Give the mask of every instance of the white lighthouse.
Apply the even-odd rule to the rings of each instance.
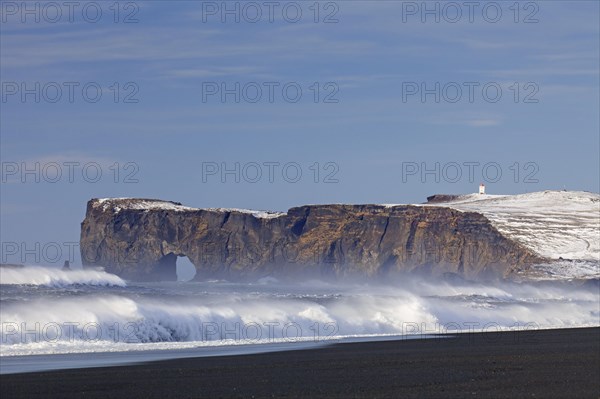
[[[485,194],[485,186],[482,182],[479,187],[479,194],[481,195]]]

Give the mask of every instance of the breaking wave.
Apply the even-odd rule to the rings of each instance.
[[[575,290],[571,288],[522,286],[499,287],[422,284],[410,290],[396,287],[353,287],[342,292],[321,286],[317,290],[301,287],[299,292],[273,292],[273,286],[259,285],[229,288],[226,292],[203,292],[213,286],[193,286],[203,295],[185,296],[179,291],[190,286],[180,285],[175,293],[146,295],[138,294],[126,296],[110,293],[98,293],[77,297],[40,298],[25,302],[7,302],[2,307],[1,356],[98,351],[166,349],[189,347],[325,340],[354,337],[526,329],[594,326],[600,324],[600,313],[597,307],[597,295],[594,290]]]
[[[53,287],[63,287],[71,285],[110,286],[126,287],[126,282],[119,277],[103,271],[87,270],[75,270],[65,271],[55,268],[35,266],[28,266],[20,268],[0,268],[0,285],[29,285]]]

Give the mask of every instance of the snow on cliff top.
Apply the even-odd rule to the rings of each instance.
[[[596,193],[569,191],[544,191],[517,195],[487,195],[473,194],[461,196],[454,200],[447,202],[426,204],[423,206],[435,206],[448,207],[462,211],[471,211],[480,213],[487,217],[500,232],[513,239],[542,256],[551,259],[562,259],[600,261],[600,195]]]
[[[114,212],[118,212],[124,209],[132,210],[164,210],[177,212],[188,211],[204,211],[227,212],[236,212],[250,214],[257,218],[275,218],[286,214],[279,212],[260,211],[234,208],[198,208],[188,207],[175,202],[169,201],[149,199],[121,198],[104,198],[102,199],[97,199],[97,205],[94,206],[102,205],[104,211],[112,208]]]
[[[501,233],[515,240],[543,257],[550,259],[565,259],[600,262],[600,194],[574,191],[545,191],[516,195],[488,195],[472,194],[460,196],[450,201],[415,205],[426,206],[448,207],[462,211],[471,211],[480,213],[487,217]],[[258,218],[277,218],[286,213],[227,208],[193,208],[169,201],[126,198],[98,199],[94,206],[102,205],[104,210],[111,208],[116,212],[122,209],[185,211],[197,211],[202,210],[224,212],[237,212],[251,214]],[[386,207],[392,207],[397,205],[387,204]]]

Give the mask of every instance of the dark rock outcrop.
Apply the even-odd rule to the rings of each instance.
[[[427,203],[443,203],[455,201],[461,197],[460,195],[439,194],[437,194],[427,197]]]
[[[131,280],[172,280],[176,278],[175,264],[177,256],[187,256],[197,269],[196,279],[308,275],[324,277],[377,276],[383,277],[400,272],[414,272],[438,275],[453,273],[466,278],[477,278],[506,275],[514,268],[540,261],[535,254],[500,234],[483,215],[472,212],[464,212],[442,207],[362,205],[315,205],[292,208],[286,214],[272,215],[233,210],[188,208],[174,202],[133,199],[92,200],[88,201],[86,216],[81,227],[81,254],[84,267],[104,267],[106,271]]]

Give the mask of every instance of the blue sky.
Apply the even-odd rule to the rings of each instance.
[[[87,200],[96,197],[139,197],[168,199],[199,207],[231,207],[280,210],[307,203],[416,203],[435,193],[470,193],[483,181],[491,194],[519,193],[549,189],[600,191],[599,86],[599,3],[595,1],[555,1],[521,2],[516,23],[513,2],[496,2],[503,14],[495,24],[481,9],[491,2],[479,2],[471,23],[464,7],[457,23],[447,22],[457,16],[441,2],[426,3],[440,8],[439,17],[408,13],[413,3],[394,1],[354,1],[320,2],[319,20],[315,24],[312,2],[296,2],[304,14],[295,24],[282,17],[281,1],[272,24],[265,15],[256,23],[226,19],[206,14],[208,2],[179,1],[122,2],[117,24],[109,2],[96,2],[104,12],[97,23],[87,22],[76,9],[73,23],[64,18],[55,23],[44,19],[43,9],[39,24],[30,15],[24,24],[20,12],[2,5],[0,73],[3,86],[0,121],[3,174],[1,189],[1,241],[34,244],[77,242]],[[264,81],[278,83],[273,103],[266,100],[266,91],[257,103],[214,95],[203,101],[203,88],[208,84],[234,86],[236,82],[242,87],[253,81],[263,88]],[[232,168],[237,163],[254,177],[252,165],[261,165],[263,174],[255,184],[228,174],[223,184],[219,175],[202,176],[204,162]],[[63,177],[54,183],[40,173],[40,183],[20,171],[8,173],[9,165],[33,167],[37,163],[49,171],[54,162],[62,166]],[[72,183],[67,179],[65,162],[100,165],[103,175],[99,182],[85,181],[78,166]],[[33,88],[36,81],[49,90],[39,102],[6,93],[15,84]],[[402,99],[409,84],[434,89],[436,82],[448,90],[438,103],[431,94],[422,101],[419,93]],[[439,163],[440,177],[437,182],[434,174],[402,176],[407,163],[432,169]],[[102,87],[102,98],[95,104],[84,99],[79,88],[90,83]],[[296,103],[284,101],[280,87],[290,83],[302,89],[302,98]],[[281,175],[281,168],[288,163],[300,168],[303,178],[292,184]],[[476,85],[472,103],[465,92],[455,103],[452,82],[463,88],[466,81]],[[482,96],[482,86],[501,87],[502,97],[495,103]],[[54,104],[48,101],[52,81],[63,87],[63,98]],[[503,172],[498,181],[482,172],[486,163]],[[64,82],[77,82],[73,102],[67,101]],[[272,183],[268,180],[266,163],[278,163]],[[474,179],[468,179],[465,163],[476,162]],[[132,11],[137,23],[123,23],[123,18]],[[334,103],[323,103],[323,95],[334,92]],[[454,165],[461,165],[462,178],[454,179]],[[321,91],[318,103],[313,99],[315,81]],[[338,23],[322,23],[331,12]],[[131,94],[136,103],[123,103],[124,96]],[[20,253],[2,260],[19,262]],[[123,182],[130,171],[137,182]],[[325,176],[332,172],[334,182],[324,183]],[[532,12],[536,23],[523,23]],[[315,168],[321,170],[315,184]],[[115,181],[115,162],[120,172]]]

